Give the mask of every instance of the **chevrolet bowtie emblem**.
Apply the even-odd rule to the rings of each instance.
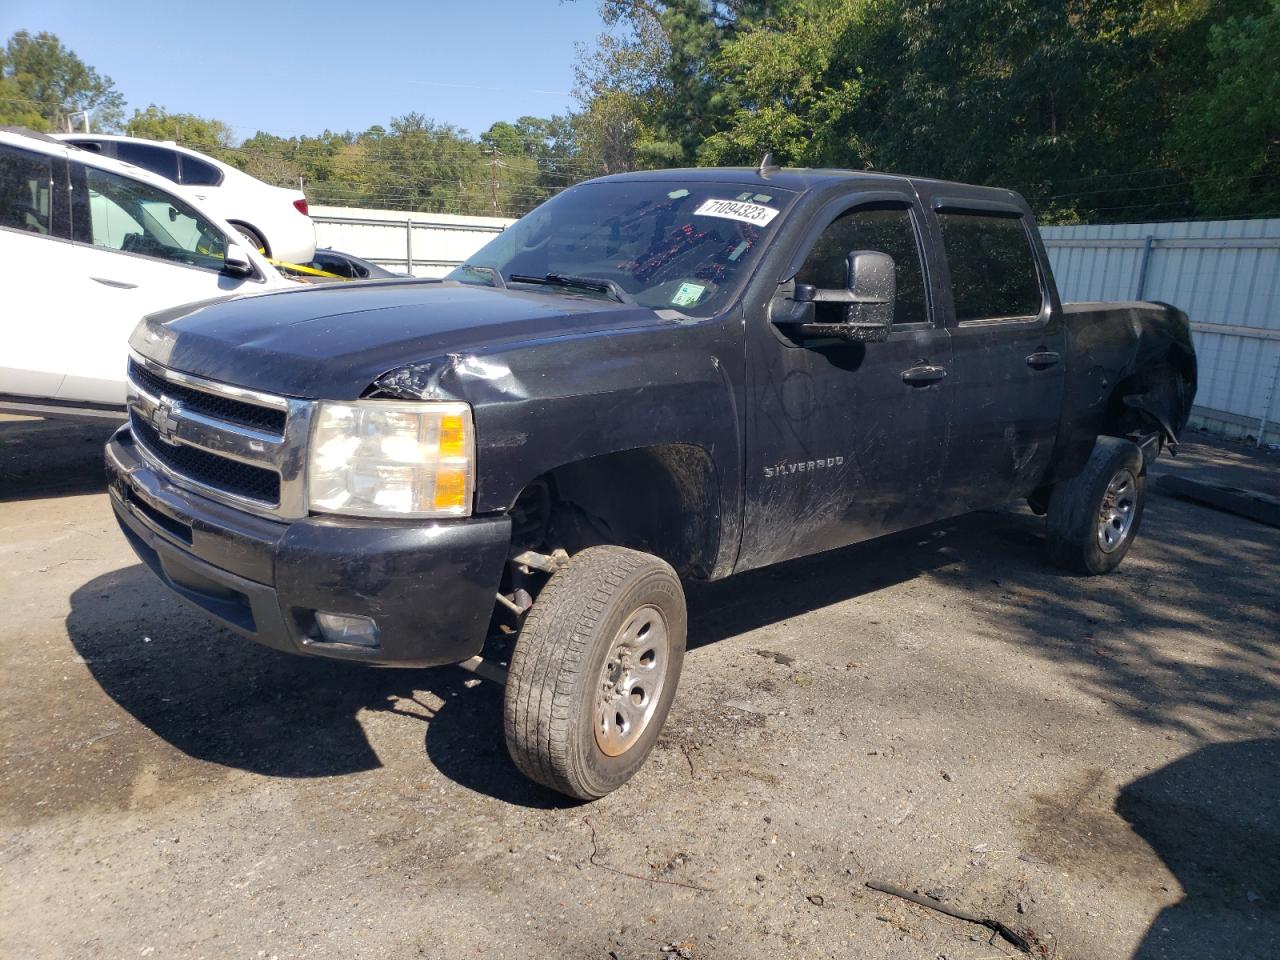
[[[182,410],[182,402],[163,396],[152,412],[149,419],[152,426],[161,440],[167,444],[176,446],[178,442],[174,435],[179,423],[178,418]]]

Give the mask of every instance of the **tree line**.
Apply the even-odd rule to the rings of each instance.
[[[96,128],[180,142],[225,160],[268,182],[302,184],[312,202],[440,212],[519,215],[570,184],[603,173],[687,165],[756,165],[766,151],[782,164],[880,170],[1015,187],[1048,222],[1104,222],[1211,217],[1280,216],[1280,0],[596,0],[608,29],[577,60],[574,108],[564,115],[500,121],[477,135],[415,112],[360,131],[284,138],[264,131],[237,143],[225,122],[148,106],[126,118],[123,97],[110,82],[49,34],[16,33],[0,52],[0,122],[59,130],[87,109]]]

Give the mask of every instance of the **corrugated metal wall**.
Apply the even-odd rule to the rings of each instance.
[[[311,215],[316,227],[318,246],[331,248],[366,259],[393,270],[412,273],[416,276],[433,277],[443,276],[512,223],[512,219],[408,212],[359,208],[311,206]]]
[[[1259,437],[1264,430],[1267,442],[1280,442],[1280,309],[1280,219],[1044,227],[1041,232],[1064,300],[1156,300],[1170,303],[1186,311],[1192,321],[1201,379],[1193,423],[1227,435]]]

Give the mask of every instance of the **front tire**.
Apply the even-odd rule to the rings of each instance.
[[[1054,486],[1048,501],[1047,532],[1050,557],[1058,565],[1073,572],[1089,575],[1109,573],[1121,563],[1131,546],[1139,528],[1145,503],[1146,477],[1141,450],[1130,441],[1106,436],[1098,438],[1086,466],[1078,476]]]
[[[574,555],[545,585],[523,624],[511,660],[504,701],[504,724],[508,749],[517,767],[529,778],[578,800],[598,799],[621,786],[639,770],[655,744],[674,696],[685,653],[687,618],[683,590],[673,568],[655,556],[616,546],[590,547]]]

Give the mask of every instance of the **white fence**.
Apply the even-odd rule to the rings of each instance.
[[[437,277],[446,274],[514,221],[500,218],[417,213],[346,207],[311,206],[311,215],[316,227],[318,246],[331,248],[357,256],[393,270],[424,277]]]
[[[1175,305],[1190,315],[1199,365],[1199,388],[1192,423],[1229,436],[1249,436],[1272,443],[1280,439],[1280,264],[1280,219],[1046,227],[1041,230],[1063,300],[1157,300]]]

